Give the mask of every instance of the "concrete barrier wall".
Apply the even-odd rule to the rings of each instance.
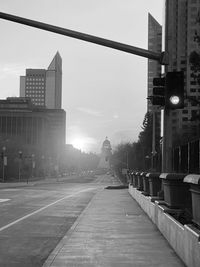
[[[200,267],[200,231],[192,225],[183,225],[181,224],[166,212],[167,211],[166,207],[162,205],[164,203],[157,201],[153,202],[150,196],[146,196],[136,189],[129,185],[129,191],[130,195],[134,198],[158,228],[163,235],[168,241],[177,254],[187,266],[192,267]]]

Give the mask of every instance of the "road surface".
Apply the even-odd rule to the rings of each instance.
[[[70,178],[62,178],[33,183],[27,186],[2,188],[0,186],[0,267],[37,267],[42,266],[48,256],[56,246],[91,200],[96,193],[107,185],[111,185],[115,182],[115,178],[110,176],[84,177],[74,177]]]

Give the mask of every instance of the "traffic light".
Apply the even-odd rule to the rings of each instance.
[[[168,109],[180,109],[184,108],[184,73],[180,71],[178,72],[169,72],[166,74],[165,89],[165,107]]]
[[[152,103],[152,105],[156,105],[163,106],[165,105],[165,78],[154,78],[153,81],[153,94],[154,95],[150,96],[150,99]]]
[[[184,73],[180,71],[176,72],[167,72],[166,76],[162,78],[154,78],[153,81],[153,95],[149,97],[153,105],[165,106],[166,109],[180,109],[184,108]]]
[[[17,152],[19,153],[19,158],[22,159],[22,153],[23,155],[22,151]]]

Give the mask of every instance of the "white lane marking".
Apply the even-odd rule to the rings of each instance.
[[[96,188],[88,188],[90,189],[85,189],[77,192],[73,194],[66,196],[58,200],[43,207],[35,211],[20,218],[0,228],[0,232],[10,227],[15,224],[28,218],[44,210],[49,207],[54,205],[59,202],[63,200],[71,197],[80,193],[87,191],[93,190]]]
[[[2,189],[2,191],[19,191],[24,189],[22,189],[11,188],[9,189]]]
[[[5,202],[11,200],[9,199],[0,199],[0,202]]]

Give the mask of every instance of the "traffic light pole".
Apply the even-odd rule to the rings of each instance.
[[[159,53],[136,47],[122,43],[102,38],[87,34],[75,31],[44,23],[28,19],[13,15],[1,12],[0,13],[0,18],[6,20],[25,25],[48,31],[67,36],[73,38],[85,41],[107,47],[125,52],[144,57],[150,59],[158,61],[163,65],[167,64],[167,56],[165,52],[161,53]]]

